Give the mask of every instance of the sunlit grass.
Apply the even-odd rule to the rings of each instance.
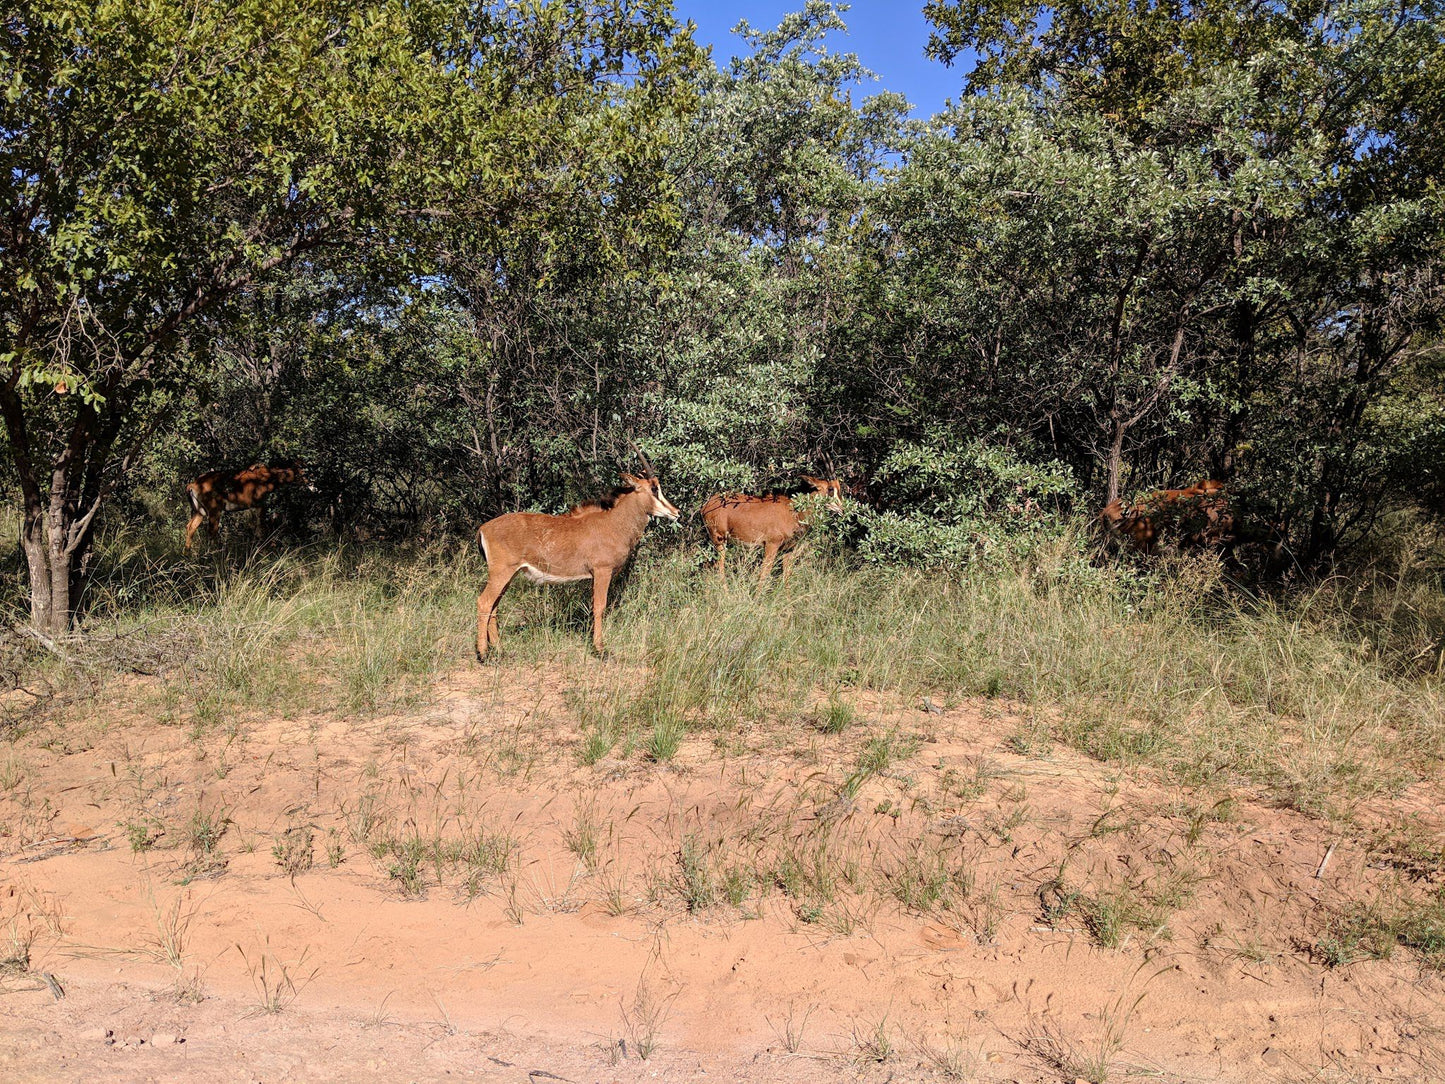
[[[1128,566],[1094,566],[1080,543],[1067,538],[1012,566],[943,571],[851,567],[819,558],[801,561],[788,585],[760,589],[743,568],[723,583],[699,567],[695,555],[649,541],[614,600],[606,623],[610,660],[590,657],[588,584],[545,588],[518,582],[501,602],[502,649],[488,667],[544,666],[557,672],[581,732],[580,761],[635,755],[669,761],[691,733],[729,734],[807,719],[826,739],[849,726],[861,694],[902,708],[969,697],[1001,697],[1031,705],[1030,756],[1060,741],[1105,761],[1153,764],[1188,782],[1246,781],[1303,810],[1334,814],[1362,796],[1409,782],[1439,759],[1445,739],[1439,677],[1410,669],[1378,645],[1417,635],[1433,613],[1427,593],[1382,581],[1348,594],[1332,582],[1283,602],[1253,600],[1223,587],[1217,566],[1198,561],[1142,573]],[[188,559],[122,536],[109,542],[90,590],[85,632],[67,663],[36,654],[31,664],[60,681],[66,670],[85,670],[92,695],[127,668],[154,675],[171,718],[201,729],[252,714],[320,710],[362,715],[406,709],[426,700],[444,675],[472,672],[475,595],[486,574],[472,547],[457,543],[394,551],[317,546],[285,552],[219,552]],[[1360,634],[1369,613],[1378,615],[1378,644]]]

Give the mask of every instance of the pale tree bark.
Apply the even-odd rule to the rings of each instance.
[[[34,319],[12,345],[10,370],[0,376],[0,407],[22,495],[21,543],[29,575],[32,630],[48,639],[70,631],[81,573],[88,563],[98,513],[133,464],[146,441],[167,415],[162,411],[147,418],[135,417],[135,406],[183,325],[202,311],[218,305],[269,272],[330,239],[334,230],[352,221],[350,208],[293,228],[278,252],[244,267],[239,253],[224,258],[176,307],[133,336],[128,348],[78,301],[53,317],[51,334],[39,335],[40,319]],[[28,350],[42,350],[55,362],[50,369],[90,372],[96,399],[84,399],[79,388],[57,387],[49,394],[72,396],[73,403],[59,428],[38,432],[46,424],[35,410],[37,390],[21,392],[21,359]],[[117,447],[125,430],[124,452]]]
[[[119,403],[105,416],[86,404],[79,406],[65,447],[46,465],[32,457],[30,435],[19,393],[11,386],[0,388],[0,403],[21,489],[23,511],[20,542],[29,572],[31,625],[35,632],[51,638],[69,631],[79,571],[89,553],[96,517],[103,503],[132,462],[140,441],[117,462],[110,462],[119,415]]]

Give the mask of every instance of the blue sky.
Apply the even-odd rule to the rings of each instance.
[[[941,109],[946,99],[959,97],[966,69],[957,62],[951,69],[924,57],[923,52],[929,33],[929,25],[922,15],[923,0],[855,0],[843,17],[849,27],[848,35],[831,34],[827,43],[832,50],[856,53],[864,65],[879,76],[878,82],[861,89],[864,95],[886,89],[903,93],[914,107],[914,116],[926,117]],[[714,60],[721,65],[741,50],[741,42],[729,31],[741,19],[746,19],[756,28],[775,27],[784,13],[801,9],[804,0],[674,0],[678,18],[696,22],[698,42],[714,45]]]

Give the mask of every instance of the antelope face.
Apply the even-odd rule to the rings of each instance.
[[[804,479],[813,489],[817,493],[827,498],[826,504],[829,509],[836,513],[843,513],[843,508],[840,482],[836,479],[824,479],[803,475]]]
[[[266,472],[277,484],[292,484],[303,488],[313,494],[319,491],[308,475],[304,467],[295,460],[286,460],[270,466],[259,465],[250,469],[259,469]]]
[[[652,505],[649,511],[650,516],[676,521],[680,514],[678,509],[662,496],[659,479],[652,477],[646,477],[623,473],[620,477],[631,486],[635,492],[646,493],[652,498]]]
[[[651,515],[675,521],[679,518],[679,510],[662,495],[659,480],[655,478],[650,478],[646,482],[653,499]]]

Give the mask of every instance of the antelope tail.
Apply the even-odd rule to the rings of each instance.
[[[476,533],[477,543],[480,550],[485,560],[490,561],[487,545],[484,533],[484,527],[479,526]]]
[[[186,487],[187,496],[194,512],[199,513],[203,511],[199,495],[199,487],[196,482],[191,482]]]

